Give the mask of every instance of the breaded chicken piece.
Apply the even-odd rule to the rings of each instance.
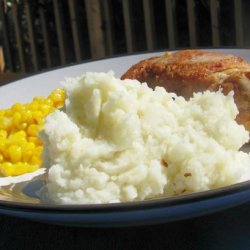
[[[136,79],[142,82],[147,82],[150,87],[162,86],[170,92],[173,92],[188,99],[192,96],[194,92],[198,92],[207,90],[216,91],[221,87],[224,94],[229,93],[232,89],[234,92],[234,99],[239,111],[239,113],[236,119],[239,124],[243,124],[248,131],[250,131],[250,64],[241,58],[233,55],[228,55],[198,50],[182,50],[175,52],[167,52],[161,56],[157,57],[153,57],[139,62],[131,67],[127,72],[122,75],[121,79]]]

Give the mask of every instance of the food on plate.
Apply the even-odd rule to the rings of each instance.
[[[44,121],[44,117],[57,108],[61,107],[63,104],[65,96],[64,90],[59,89],[53,91],[47,98],[41,97],[35,97],[31,103],[25,104],[16,103],[11,108],[4,110],[0,110],[0,176],[15,176],[34,171],[40,167],[41,163],[42,142],[37,136],[43,125]]]
[[[147,82],[150,87],[162,86],[170,92],[173,92],[188,99],[196,92],[208,90],[212,91],[216,91],[221,88],[223,93],[227,95],[230,91],[234,90],[234,99],[239,111],[239,113],[236,118],[237,122],[244,125],[247,130],[250,131],[250,64],[241,58],[233,55],[228,55],[205,51],[197,50],[183,50],[175,52],[167,52],[161,56],[154,57],[143,60],[132,66],[127,72],[123,74],[122,79],[136,79],[142,82]]]
[[[47,167],[46,184],[40,193],[42,200],[62,204],[108,203],[142,200],[184,194],[216,188],[250,179],[250,155],[239,150],[243,144],[248,141],[249,134],[242,125],[238,125],[234,118],[239,114],[233,98],[233,91],[224,96],[221,91],[198,93],[188,100],[167,91],[163,87],[158,87],[154,90],[136,80],[122,80],[115,78],[112,72],[106,73],[94,73],[90,72],[78,77],[67,79],[63,84],[66,91],[66,98],[65,105],[62,110],[56,110],[48,115],[45,120],[44,129],[40,135],[44,144],[43,157],[43,166]]]

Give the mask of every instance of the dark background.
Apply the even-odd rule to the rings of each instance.
[[[19,72],[26,73],[71,63],[78,61],[74,49],[72,23],[76,22],[80,48],[79,52],[81,60],[114,55],[124,54],[128,52],[128,45],[126,39],[124,6],[124,2],[129,3],[129,12],[133,44],[133,48],[131,52],[137,52],[148,51],[146,43],[145,17],[143,8],[144,0],[93,0],[89,3],[95,3],[100,10],[101,21],[99,25],[98,23],[103,42],[99,45],[104,47],[104,53],[94,56],[91,50],[91,44],[90,35],[94,31],[88,28],[88,23],[86,5],[87,1],[81,0],[0,0],[2,10],[0,14],[0,44],[2,44],[4,51],[6,64],[5,71]],[[194,0],[196,39],[197,43],[196,47],[213,47],[212,36],[212,28],[218,29],[220,42],[219,47],[250,47],[250,37],[248,29],[250,22],[249,15],[250,9],[250,5],[249,1],[243,0],[217,0],[218,27],[212,27],[211,18],[210,0]],[[150,10],[152,19],[153,35],[154,44],[152,50],[163,50],[169,48],[166,15],[166,8],[165,0],[148,0],[151,6]],[[171,0],[174,27],[175,31],[175,48],[187,48],[191,47],[188,20],[187,0]],[[32,61],[31,36],[28,30],[29,25],[28,22],[27,6],[30,8],[35,47],[38,59],[38,68],[35,68]],[[46,23],[46,27],[49,35],[48,39],[49,53],[51,62],[48,66],[45,56],[45,38],[42,28],[41,13],[43,13]],[[24,57],[25,69],[20,66],[20,56],[18,51],[21,47],[17,43],[16,29],[14,19],[14,15],[18,20],[21,37],[22,49]],[[56,9],[60,15],[61,20],[62,38],[58,37],[55,17]],[[236,16],[236,8],[238,8],[237,3],[241,3],[241,8],[239,12],[242,27],[237,27]],[[110,28],[112,32],[110,38],[113,44],[111,53],[108,47],[108,22],[110,22]],[[60,56],[59,46],[63,41],[66,60],[63,63]],[[237,44],[237,30],[243,30],[243,42]],[[74,3],[76,15],[74,18],[70,15],[70,3]],[[109,10],[109,20],[105,17],[104,12],[106,2]],[[16,5],[17,13],[13,12]],[[57,4],[55,9],[55,1]]]
[[[165,224],[140,227],[114,228],[99,229],[89,228],[78,228],[45,224],[36,222],[2,216],[0,222],[0,249],[16,250],[17,249],[64,249],[66,250],[91,249],[112,250],[110,249],[127,250],[139,249],[166,250],[187,250],[246,250],[250,249],[250,203],[209,215],[193,219]]]

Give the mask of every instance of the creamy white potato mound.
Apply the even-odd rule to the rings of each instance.
[[[44,166],[48,167],[47,183],[43,192],[50,201],[63,204],[90,203],[105,203],[141,200],[164,196],[170,196],[211,189],[250,179],[250,155],[239,150],[242,145],[248,141],[249,135],[243,126],[237,124],[234,120],[238,111],[233,99],[233,92],[225,97],[220,91],[216,93],[208,92],[195,94],[193,98],[188,101],[171,93],[166,92],[164,88],[158,87],[153,90],[148,87],[146,83],[142,84],[135,80],[121,80],[114,77],[113,72],[107,73],[87,73],[79,77],[69,79],[63,84],[67,93],[66,104],[63,111],[58,110],[48,116],[46,122],[42,137],[45,149],[43,153]]]

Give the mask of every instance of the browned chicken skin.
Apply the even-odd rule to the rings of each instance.
[[[161,56],[151,58],[141,61],[130,68],[127,72],[122,75],[121,79],[136,79],[142,82],[147,82],[150,87],[162,86],[170,92],[173,92],[186,98],[187,99],[191,97],[193,93],[208,90],[215,91],[221,88],[224,94],[229,93],[232,89],[234,92],[234,99],[239,111],[239,113],[236,119],[239,124],[243,124],[249,132],[250,130],[250,64],[241,58],[233,55],[228,55],[198,50],[184,50],[176,52],[167,52]]]

